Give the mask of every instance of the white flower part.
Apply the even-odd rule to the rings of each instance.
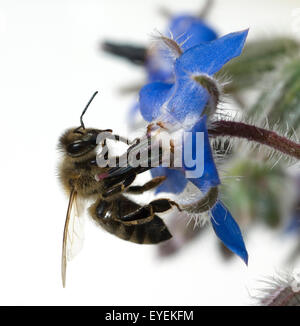
[[[293,280],[291,284],[291,287],[294,292],[300,292],[300,268],[296,268],[293,272],[292,274],[293,278]]]
[[[171,33],[171,38],[167,37],[160,33],[159,34],[159,35],[154,37],[154,38],[157,42],[159,48],[165,49],[169,51],[168,52],[171,58],[173,58],[173,60],[175,60],[181,56],[183,52],[180,46],[173,38],[172,34]]]
[[[261,282],[265,284],[265,287],[261,289],[258,289],[259,294],[255,298],[259,305],[266,306],[300,306],[300,269],[298,268],[291,272],[284,272],[278,273],[274,276],[261,281]]]
[[[192,206],[193,204],[197,205],[204,195],[200,190],[200,189],[190,182],[188,182],[186,187],[182,193],[178,195],[176,195],[176,201],[180,206],[190,205]],[[211,215],[210,211],[206,211],[208,212],[196,213],[197,212],[190,213],[184,212],[182,213],[187,215],[189,219],[188,224],[194,221],[194,228],[199,227],[203,227],[206,223],[210,221]]]
[[[192,128],[199,120],[199,115],[198,115],[194,113],[188,113],[185,118],[182,124],[184,130],[188,130],[192,129]]]

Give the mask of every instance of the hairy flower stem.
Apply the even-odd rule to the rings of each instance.
[[[222,136],[229,136],[233,137],[244,138],[250,141],[254,141],[272,148],[286,154],[299,160],[300,158],[300,144],[299,144],[279,135],[275,132],[240,122],[221,120],[212,122],[208,130],[209,135],[213,137]]]

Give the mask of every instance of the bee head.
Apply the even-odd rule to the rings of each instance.
[[[59,148],[63,150],[68,156],[76,158],[83,156],[92,151],[97,147],[97,138],[98,134],[102,132],[102,130],[88,128],[87,130],[83,122],[83,117],[87,109],[94,98],[98,92],[95,92],[87,104],[82,113],[80,117],[80,126],[76,128],[72,128],[67,130],[60,138],[59,143]]]
[[[97,146],[97,137],[101,130],[93,129],[90,128],[86,129],[71,128],[66,131],[61,137],[59,141],[59,147],[65,151],[68,156],[74,157],[79,157],[84,155],[94,150]]]

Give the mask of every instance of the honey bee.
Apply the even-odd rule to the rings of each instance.
[[[175,202],[166,198],[156,199],[147,204],[142,206],[127,198],[125,194],[141,194],[158,186],[165,180],[164,176],[154,178],[143,185],[132,185],[137,175],[150,169],[141,167],[126,167],[119,168],[99,167],[96,160],[98,146],[97,138],[100,134],[111,136],[116,140],[130,144],[125,138],[113,134],[111,129],[105,130],[86,128],[83,122],[83,116],[97,93],[96,91],[82,112],[80,119],[80,126],[66,130],[59,139],[59,148],[63,154],[59,169],[59,178],[69,197],[69,201],[63,235],[62,258],[62,283],[65,288],[67,262],[72,254],[78,234],[75,227],[80,221],[80,207],[79,202],[94,201],[88,209],[89,214],[93,220],[108,232],[122,239],[139,244],[156,244],[167,240],[172,237],[164,221],[155,214],[164,212],[174,207],[181,211],[180,206]],[[94,177],[98,175],[106,175],[107,177],[98,179]]]

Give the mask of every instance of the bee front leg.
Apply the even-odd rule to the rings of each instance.
[[[175,202],[169,199],[161,198],[163,199],[158,199],[151,202],[149,204],[142,207],[134,212],[119,218],[124,224],[128,224],[130,225],[147,223],[153,219],[155,215],[155,213],[160,213],[165,212],[174,207],[175,206],[180,211],[182,211],[179,205]]]

